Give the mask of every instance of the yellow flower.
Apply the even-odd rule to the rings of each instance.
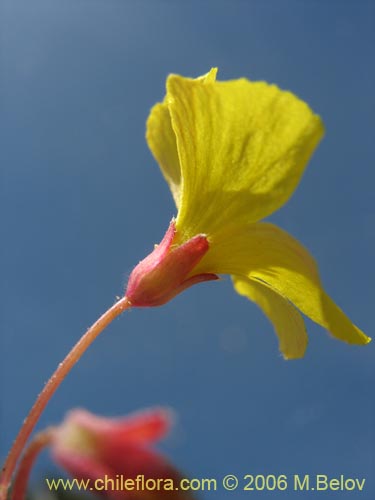
[[[164,101],[153,106],[147,124],[147,141],[170,187],[178,212],[160,246],[135,268],[130,278],[126,294],[134,306],[160,305],[193,283],[216,278],[217,274],[231,274],[236,291],[258,304],[273,324],[280,341],[280,348],[285,358],[303,357],[307,344],[307,337],[303,319],[298,310],[328,330],[337,338],[353,344],[367,344],[371,339],[354,325],[324,291],[314,259],[302,245],[287,233],[272,224],[258,221],[278,209],[289,199],[299,182],[307,163],[323,134],[322,122],[305,103],[292,94],[264,82],[251,82],[245,79],[222,82],[216,80],[216,68],[196,80],[170,74],[167,80],[167,92]]]

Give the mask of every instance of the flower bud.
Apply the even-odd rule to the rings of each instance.
[[[146,498],[152,500],[168,498],[175,500],[189,500],[190,496],[177,490],[181,477],[179,473],[168,460],[153,448],[154,442],[165,436],[169,430],[172,418],[169,411],[158,408],[138,413],[124,418],[109,418],[99,417],[81,409],[72,410],[61,425],[55,428],[51,446],[52,455],[55,461],[73,477],[79,481],[89,481],[87,491],[92,491],[112,500],[127,499],[131,500]]]

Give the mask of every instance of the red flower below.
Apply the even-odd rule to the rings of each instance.
[[[154,409],[142,412],[123,418],[109,418],[99,417],[81,409],[70,411],[63,423],[55,430],[51,448],[54,460],[71,475],[78,480],[90,480],[88,491],[93,491],[107,498],[115,500],[123,499],[130,500],[150,499],[154,500],[168,498],[175,500],[186,500],[193,497],[181,491],[176,490],[182,477],[166,458],[153,448],[154,443],[165,436],[169,431],[172,419],[169,411],[162,409]]]

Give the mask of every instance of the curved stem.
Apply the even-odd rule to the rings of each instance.
[[[125,310],[132,306],[126,297],[123,297],[104,313],[87,331],[75,345],[63,361],[59,365],[40,393],[24,422],[16,438],[4,464],[0,478],[0,500],[6,500],[7,494],[15,467],[24,447],[40,416],[48,402],[54,393],[71,369],[84,353],[90,345],[105,328],[110,323]]]
[[[28,481],[32,467],[37,456],[45,447],[49,445],[52,440],[54,428],[51,427],[35,435],[26,450],[20,462],[14,482],[11,496],[11,500],[24,500],[26,495]]]

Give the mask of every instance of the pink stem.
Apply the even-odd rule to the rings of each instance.
[[[4,464],[0,478],[0,500],[6,500],[9,487],[16,465],[28,439],[45,407],[52,396],[61,383],[72,368],[99,334],[118,316],[131,305],[127,297],[123,297],[104,313],[87,331],[75,345],[63,361],[59,365],[39,395],[24,422],[16,438]]]
[[[53,428],[49,428],[37,434],[34,437],[27,448],[20,462],[14,482],[11,496],[11,500],[24,500],[26,495],[28,482],[32,466],[37,456],[45,447],[49,445],[52,440],[53,432]]]

